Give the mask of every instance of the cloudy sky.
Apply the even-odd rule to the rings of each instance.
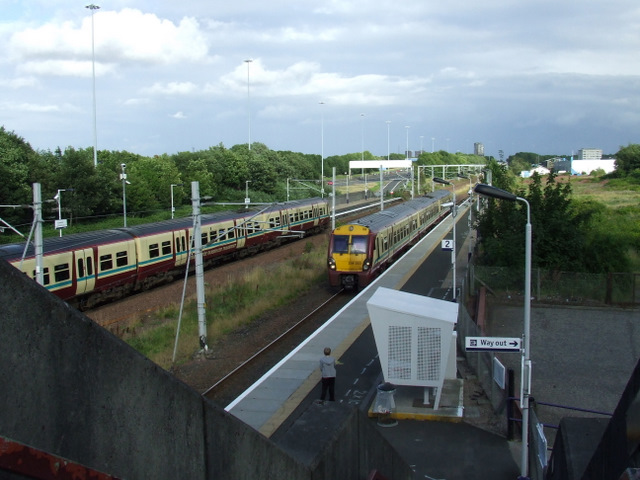
[[[640,143],[640,2],[634,0],[453,0],[449,2],[423,0],[245,0],[218,2],[203,0],[95,0],[100,9],[93,10],[97,141],[99,150],[123,150],[148,155],[205,149],[221,143],[228,147],[251,140],[263,143],[272,149],[335,155],[368,150],[377,155],[405,151],[408,138],[409,149],[473,152],[473,142],[482,142],[488,155],[529,151],[545,154],[569,154],[581,148],[600,148],[609,154],[630,143]],[[26,139],[36,150],[93,146],[92,12],[85,3],[68,0],[0,0],[0,125]]]

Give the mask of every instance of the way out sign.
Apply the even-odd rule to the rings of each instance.
[[[488,351],[511,352],[520,352],[521,348],[521,338],[509,337],[466,337],[465,344],[465,351]]]

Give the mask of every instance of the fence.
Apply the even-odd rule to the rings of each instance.
[[[547,303],[583,305],[600,305],[633,306],[640,305],[640,273],[610,273],[596,274],[542,270],[537,268],[532,270],[531,286],[532,290],[532,300]],[[471,285],[478,283],[485,285],[498,297],[504,296],[521,297],[523,293],[524,275],[523,269],[503,267],[487,267],[470,265]]]

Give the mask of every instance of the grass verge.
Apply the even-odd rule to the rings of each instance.
[[[205,291],[206,307],[207,343],[211,345],[233,331],[248,325],[268,312],[282,306],[320,284],[326,280],[326,244],[316,248],[312,243],[308,242],[302,255],[296,255],[277,265],[257,268],[237,279],[224,284],[207,286]],[[162,367],[167,369],[171,367],[179,314],[179,304],[155,312],[151,318],[133,326],[137,334],[126,340],[131,346]],[[198,334],[197,305],[195,299],[186,303],[182,317],[176,359],[176,364],[180,364],[190,359],[200,348]]]

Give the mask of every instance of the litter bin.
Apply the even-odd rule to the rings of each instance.
[[[377,416],[377,422],[379,426],[389,427],[397,425],[397,421],[394,417],[396,410],[394,396],[396,389],[391,383],[385,382],[377,386],[377,394],[374,403],[373,411]]]

